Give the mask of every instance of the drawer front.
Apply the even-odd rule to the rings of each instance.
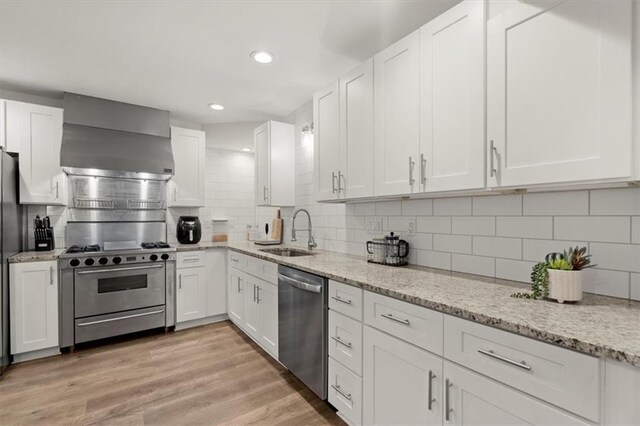
[[[435,311],[399,300],[366,291],[364,295],[364,322],[369,325],[439,355],[443,354],[443,314]]]
[[[359,322],[340,314],[335,311],[329,311],[329,327],[328,338],[329,356],[336,360],[359,376],[362,376],[362,323]]]
[[[229,251],[229,264],[230,266],[239,270],[244,271],[245,267],[244,262],[245,256],[242,254],[233,251]]]
[[[362,424],[362,379],[330,357],[329,360],[328,400],[340,413],[343,416],[353,424],[358,425]]]
[[[205,250],[200,251],[182,252],[177,253],[176,269],[184,268],[205,266]]]
[[[444,322],[445,338],[444,357],[522,391],[594,421],[599,420],[600,364],[597,358],[476,323],[447,315]]]
[[[250,256],[245,256],[245,272],[253,275],[263,280],[271,283],[277,285],[278,281],[277,282],[278,265],[275,263],[267,261]]]
[[[331,280],[329,282],[329,294],[328,305],[330,310],[334,310],[352,318],[358,321],[362,321],[363,313],[363,290],[359,288]]]

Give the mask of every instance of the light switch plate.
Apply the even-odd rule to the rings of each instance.
[[[366,219],[366,226],[367,234],[370,235],[379,235],[383,233],[383,219],[381,218],[375,217],[371,217]]]

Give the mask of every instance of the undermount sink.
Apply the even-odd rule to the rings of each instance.
[[[312,252],[303,250],[286,248],[271,248],[269,249],[260,249],[262,252],[279,256],[288,257],[295,257],[308,256],[315,255]]]

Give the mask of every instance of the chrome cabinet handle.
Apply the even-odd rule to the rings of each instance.
[[[163,313],[165,311],[163,308],[159,310],[155,311],[136,314],[120,317],[101,320],[94,321],[85,323],[78,323],[77,325],[80,327],[87,326],[116,321],[134,318],[152,315]]]
[[[178,188],[174,187],[173,196],[173,200],[176,201],[177,201],[177,189]]]
[[[115,272],[131,271],[140,270],[151,269],[164,268],[164,265],[160,264],[156,264],[154,265],[135,267],[111,268],[107,269],[93,270],[79,271],[76,273],[80,275],[91,274],[101,274]]]
[[[339,385],[332,385],[333,390],[334,389],[345,398],[348,400],[350,400],[352,399],[351,394],[348,394],[343,391]]]
[[[420,169],[420,173],[421,179],[422,184],[426,184],[427,179],[426,174],[426,159],[423,153],[420,155],[421,161],[420,165],[421,165]]]
[[[235,263],[237,263],[239,260],[240,259],[232,258],[231,261]]]
[[[343,341],[339,336],[331,336],[331,338],[340,344],[348,348],[352,348],[352,343]]]
[[[256,286],[256,300],[257,304],[260,304],[261,301],[260,296],[261,287],[259,286],[260,285]]]
[[[395,317],[391,314],[381,314],[381,316],[394,321],[401,323],[405,325],[410,325],[410,321],[407,319],[400,319]]]
[[[494,161],[494,157],[497,153],[497,149],[495,147],[494,140],[490,140],[490,177],[494,177],[497,173],[497,169],[495,168]]]
[[[253,301],[256,302],[256,286],[254,283],[253,288]]]
[[[409,183],[411,186],[415,183],[415,179],[413,177],[413,170],[415,163],[412,159],[411,155],[410,157],[409,155]]]
[[[432,370],[429,370],[428,375],[428,410],[432,412],[432,404],[437,400],[431,395],[433,395],[432,390],[433,380],[436,376],[437,375],[433,374]]]
[[[338,296],[331,296],[331,298],[339,302],[346,304],[352,304],[352,301],[348,299],[343,299]]]
[[[263,200],[266,201],[267,201],[268,196],[267,195],[267,187],[265,186],[263,186]]]
[[[241,291],[241,289],[240,284],[241,280],[239,276],[237,279],[237,292],[240,293]]]
[[[54,283],[54,268],[52,267],[50,267],[50,285],[53,285]]]
[[[183,262],[197,262],[201,260],[198,258],[185,258],[187,259],[183,259]]]
[[[56,181],[56,197],[54,198],[59,199],[59,181]]]
[[[336,187],[336,177],[335,172],[332,172],[332,193],[336,193],[337,192]]]
[[[342,178],[345,176],[340,172],[342,171],[338,171],[338,193],[344,192],[344,188],[342,188],[341,181],[342,183]]]
[[[179,277],[179,290],[183,289],[182,288],[182,275],[180,272]]]
[[[453,410],[450,406],[450,389],[453,385],[453,383],[448,379],[446,379],[445,384],[445,419],[447,422],[450,421],[450,414]]]
[[[477,351],[482,354],[499,360],[515,366],[519,367],[528,371],[532,368],[524,361],[519,362],[505,357],[495,353],[493,350],[478,349]]]

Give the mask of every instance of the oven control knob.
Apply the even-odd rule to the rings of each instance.
[[[72,259],[71,261],[70,259],[69,265],[73,267],[77,267],[80,263],[80,260],[78,259]]]
[[[166,254],[162,254],[161,257],[162,260],[167,260],[169,259],[169,255],[165,253]]]
[[[150,255],[149,259],[152,261],[156,261],[158,258],[159,257],[155,254],[151,254],[153,255]]]
[[[120,264],[122,260],[122,258],[117,256],[112,259],[112,262],[116,264]]]
[[[94,263],[95,262],[94,259],[90,258],[86,258],[88,259],[85,259],[84,264],[88,266],[92,266]]]
[[[108,262],[108,258],[104,257],[102,257],[99,259],[99,263],[102,265],[106,265]]]

